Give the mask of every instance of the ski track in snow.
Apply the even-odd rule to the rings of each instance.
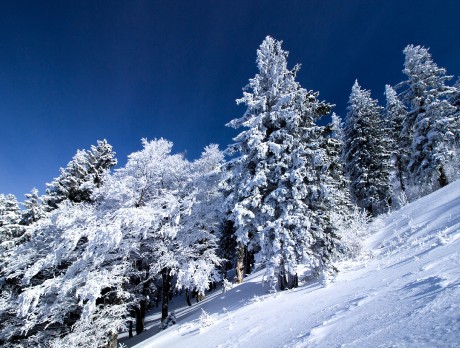
[[[159,333],[159,314],[152,314],[148,318],[150,329],[142,334],[131,339],[123,338],[119,341],[130,347],[144,348],[177,347],[213,347],[226,348],[249,347],[423,347],[459,347],[460,341],[460,180],[442,189],[374,222],[380,228],[365,243],[366,249],[373,255],[358,262],[345,262],[340,265],[342,270],[332,284],[322,288],[319,284],[309,284],[293,290],[271,294],[262,284],[262,272],[247,277],[244,282],[223,294],[219,291],[214,292],[203,301],[190,307],[183,306],[186,300],[174,299],[177,310],[178,324]],[[215,319],[212,326],[205,329],[200,327],[199,318],[202,308]]]

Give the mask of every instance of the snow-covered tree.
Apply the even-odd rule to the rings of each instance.
[[[208,263],[208,279],[212,284],[220,278],[216,266],[220,264],[222,260],[217,257],[218,242],[222,235],[224,219],[223,207],[224,199],[220,184],[225,174],[222,170],[223,166],[224,155],[215,144],[207,146],[199,159],[191,163],[192,177],[190,184],[193,189],[194,202],[189,216],[185,216],[180,234],[184,236],[181,243],[185,245],[188,250],[193,250],[195,256],[190,259],[184,257],[183,264],[178,270],[176,288],[181,289],[186,289],[187,294],[191,291],[202,295],[205,288],[200,288],[197,282],[197,275],[196,270],[203,266],[195,267],[195,262]]]
[[[93,198],[98,203],[65,201],[31,226],[30,239],[16,247],[2,262],[0,270],[0,344],[16,344],[29,346],[76,347],[98,347],[112,345],[116,340],[118,330],[125,326],[130,311],[134,309],[137,313],[136,330],[142,332],[147,302],[155,280],[162,280],[163,312],[168,316],[168,296],[173,277],[177,286],[203,293],[218,276],[216,269],[220,261],[216,254],[219,219],[218,208],[222,201],[218,189],[222,154],[215,145],[206,148],[201,158],[193,163],[185,160],[182,155],[171,155],[172,143],[165,140],[144,141],[144,149],[130,155],[126,166],[105,178],[105,184],[94,191]]]
[[[449,181],[446,171],[446,166],[451,162],[455,147],[455,135],[458,130],[456,123],[453,117],[455,109],[447,99],[456,91],[454,87],[447,86],[445,82],[452,78],[446,75],[446,70],[437,66],[432,59],[431,55],[427,49],[421,46],[408,45],[404,50],[405,60],[403,73],[409,78],[405,81],[398,85],[406,89],[401,93],[405,101],[410,105],[406,119],[403,125],[403,131],[411,135],[412,139],[408,167],[411,176],[410,181],[412,186],[427,192],[446,185]]]
[[[371,220],[369,215],[366,211],[355,206],[349,211],[344,212],[338,211],[332,211],[331,218],[332,223],[336,229],[339,236],[340,237],[341,259],[349,260],[353,260],[360,257],[363,252],[363,243],[369,234],[369,224]]]
[[[91,192],[95,189],[100,187],[104,182],[105,176],[109,170],[117,164],[116,154],[113,150],[112,146],[105,140],[98,140],[96,145],[91,145],[91,149],[87,153],[87,175],[85,179],[85,183],[82,187],[86,189],[86,196],[83,200],[90,200]]]
[[[330,124],[328,128],[330,129],[330,137],[336,141],[339,145],[341,147],[343,147],[344,140],[344,136],[343,123],[340,116],[333,112],[331,116],[331,120]]]
[[[20,225],[21,219],[21,211],[19,207],[19,204],[15,196],[12,194],[5,195],[1,194],[0,197],[0,243],[5,245],[2,246],[8,248],[9,246],[3,243],[7,243],[20,236],[24,232],[24,228]]]
[[[323,159],[323,152],[320,147],[321,127],[316,125],[316,121],[331,110],[331,105],[317,99],[318,93],[305,90],[295,79],[300,67],[296,66],[290,71],[287,66],[288,53],[281,48],[282,43],[268,36],[262,43],[257,52],[257,65],[259,73],[249,81],[242,98],[238,100],[238,104],[244,103],[248,109],[242,117],[233,120],[227,125],[236,128],[246,128],[234,139],[235,143],[229,147],[228,152],[239,155],[230,161],[230,165],[233,169],[233,179],[234,191],[228,198],[232,206],[230,217],[235,226],[236,237],[240,247],[247,245],[257,252],[257,262],[265,265],[267,277],[274,287],[278,281],[280,288],[294,285],[296,281],[298,264],[305,264],[314,275],[327,268],[328,260],[333,249],[333,238],[323,230],[321,221],[325,206],[326,188],[321,185],[324,166]]]
[[[454,147],[451,162],[446,170],[448,175],[447,176],[451,178],[452,181],[460,178],[460,79],[458,79],[454,86],[454,92],[449,96],[448,100],[450,104],[454,107],[454,111],[451,118],[452,122],[451,127],[455,137],[454,142]]]
[[[25,194],[26,200],[22,204],[25,208],[22,213],[22,224],[26,225],[30,225],[38,220],[43,217],[45,213],[42,204],[38,195],[38,190],[34,187],[29,194]]]
[[[349,223],[355,219],[356,208],[352,203],[349,188],[349,182],[345,176],[342,155],[344,143],[344,136],[343,125],[339,116],[333,113],[331,117],[331,121],[324,129],[323,141],[321,146],[324,152],[324,170],[325,172],[323,184],[327,187],[328,194],[324,202],[327,208],[322,218],[323,228],[325,230],[337,240],[335,244],[339,252],[336,256],[339,258],[347,257],[349,254],[351,238],[346,238],[343,232],[343,228],[344,224]]]
[[[215,253],[216,237],[212,232],[216,225],[212,212],[203,208],[217,202],[212,186],[198,185],[201,180],[209,185],[211,181],[204,178],[212,176],[219,164],[219,156],[215,147],[208,148],[201,159],[194,163],[190,163],[180,154],[171,154],[172,143],[161,139],[152,141],[143,140],[144,149],[129,156],[126,166],[120,169],[110,178],[98,194],[103,202],[111,207],[106,209],[113,214],[124,234],[136,247],[129,256],[133,266],[130,276],[132,286],[129,290],[136,296],[137,328],[138,333],[143,330],[142,320],[145,313],[146,298],[153,280],[157,280],[161,283],[162,318],[166,319],[168,312],[169,293],[172,285],[172,277],[176,278],[177,286],[203,293],[217,273],[214,271],[219,261]],[[213,168],[209,167],[211,163],[215,164]]]
[[[381,116],[382,107],[379,106],[377,100],[371,98],[370,91],[361,89],[357,80],[353,86],[349,101],[348,112],[344,130],[345,138],[343,156],[345,164],[345,171],[350,181],[350,191],[354,202],[374,216],[387,210],[391,202],[390,172],[390,152],[383,120]]]
[[[218,255],[223,259],[221,268],[221,272],[222,278],[226,280],[227,272],[230,269],[236,268],[236,262],[237,260],[236,255],[237,245],[234,228],[233,221],[225,218],[222,225],[219,241]],[[228,217],[228,215],[225,216]]]
[[[327,185],[329,193],[327,202],[330,206],[330,211],[339,211],[345,215],[352,210],[352,205],[349,188],[349,182],[346,177],[344,172],[344,168],[342,160],[342,155],[344,144],[344,133],[342,121],[339,116],[333,113],[331,117],[331,123],[324,128],[324,134],[322,143],[322,147],[324,150],[324,159],[326,174],[328,175],[324,175],[324,184]]]
[[[223,259],[222,267],[221,269],[223,278],[225,279],[227,275],[227,271],[234,268],[237,274],[236,278],[231,280],[241,282],[243,278],[244,273],[251,273],[248,269],[251,265],[249,261],[247,246],[242,243],[238,243],[236,236],[236,231],[234,223],[231,217],[233,208],[235,203],[235,197],[234,192],[235,184],[233,164],[227,161],[222,167],[222,180],[219,187],[225,198],[222,208],[223,216],[223,220],[221,228],[221,234],[219,240],[219,246],[218,253]]]
[[[456,82],[453,87],[454,89],[453,93],[450,95],[449,100],[450,104],[455,108],[454,115],[454,122],[455,120],[454,126],[458,130],[460,129],[460,77]],[[456,131],[456,146],[460,148],[460,131]]]
[[[106,140],[97,141],[97,146],[92,145],[90,150],[78,150],[72,159],[65,168],[60,168],[60,176],[47,185],[46,195],[41,198],[47,210],[49,211],[57,208],[58,204],[65,200],[69,200],[73,202],[90,202],[94,189],[101,186],[107,173],[117,162],[111,145],[108,144]]]
[[[410,156],[409,150],[411,143],[410,135],[403,130],[403,123],[405,122],[407,115],[407,111],[403,102],[399,99],[395,90],[389,85],[385,86],[386,105],[384,112],[384,116],[386,124],[387,136],[388,136],[391,154],[392,167],[393,169],[391,174],[393,186],[393,198],[397,198],[399,195],[404,194],[408,177],[407,168]]]
[[[84,203],[76,204],[66,201],[30,227],[32,231],[30,239],[16,247],[2,263],[0,274],[0,288],[2,296],[0,303],[0,344],[27,346],[75,347],[106,346],[115,339],[118,331],[124,326],[129,295],[125,290],[127,263],[127,252],[133,246],[123,238],[113,221],[100,219],[94,205]]]

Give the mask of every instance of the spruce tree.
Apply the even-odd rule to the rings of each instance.
[[[432,59],[431,55],[427,49],[421,46],[408,45],[404,50],[405,60],[403,73],[407,76],[407,80],[399,84],[400,87],[405,86],[402,96],[409,106],[408,114],[403,125],[403,131],[407,132],[411,137],[410,157],[408,165],[411,186],[423,194],[447,185],[449,181],[445,167],[451,162],[455,145],[456,123],[453,117],[455,109],[447,99],[456,91],[454,87],[447,86],[445,82],[452,78],[446,75],[446,70],[437,66]]]
[[[297,266],[302,263],[309,268],[311,275],[317,275],[329,267],[329,254],[333,252],[332,239],[323,228],[322,221],[325,209],[326,186],[322,186],[324,171],[324,159],[321,144],[322,129],[316,123],[322,116],[330,112],[332,106],[317,99],[318,93],[305,90],[296,80],[299,64],[289,71],[287,64],[288,52],[281,48],[282,42],[267,36],[257,51],[257,65],[259,72],[244,90],[243,98],[237,100],[238,104],[244,103],[248,109],[242,117],[233,120],[227,125],[236,128],[246,128],[234,139],[235,143],[229,147],[228,153],[239,153],[230,163],[233,169],[234,192],[229,198],[233,205],[230,217],[235,227],[239,253],[246,246],[257,252],[256,261],[266,266],[266,277],[274,287],[278,283],[280,289],[297,285]]]
[[[385,86],[386,105],[384,113],[388,138],[390,147],[392,167],[393,167],[392,176],[394,198],[399,195],[405,192],[408,175],[407,170],[410,154],[408,150],[410,148],[411,140],[408,133],[403,130],[403,124],[407,116],[407,111],[403,102],[399,99],[395,90],[389,85]]]
[[[108,144],[106,140],[97,141],[97,146],[92,146],[90,151],[82,150],[78,150],[72,159],[65,168],[60,168],[60,176],[47,185],[46,194],[41,198],[48,212],[57,208],[59,203],[68,200],[75,203],[84,202],[91,202],[94,189],[100,187],[106,175],[111,168],[116,165],[117,161],[111,145]]]
[[[454,137],[454,144],[453,149],[452,160],[448,168],[449,176],[453,180],[460,178],[460,79],[458,79],[454,85],[454,92],[450,95],[448,99],[449,103],[453,106],[454,110],[451,118],[452,122],[451,126]]]
[[[381,116],[382,108],[378,104],[377,100],[371,98],[370,91],[361,89],[357,80],[353,86],[349,101],[348,112],[344,130],[345,139],[343,156],[345,163],[345,170],[350,182],[350,191],[353,199],[356,204],[374,216],[387,210],[391,202],[391,190],[389,181],[390,171],[389,167],[390,153],[383,120]]]
[[[42,204],[38,195],[38,190],[34,187],[29,194],[25,194],[26,200],[22,204],[25,208],[22,214],[22,224],[26,225],[30,225],[38,220],[44,216],[44,212]]]
[[[91,196],[95,189],[101,187],[105,180],[105,176],[109,170],[117,164],[116,154],[113,150],[112,146],[105,140],[98,140],[96,145],[91,145],[91,149],[86,153],[86,176],[82,185],[81,188],[84,192],[82,194],[82,200],[87,201],[91,201]]]
[[[331,122],[324,127],[323,135],[321,145],[323,152],[323,160],[322,181],[321,185],[327,187],[327,195],[324,200],[324,208],[321,220],[323,228],[326,232],[325,236],[329,238],[329,246],[334,248],[334,253],[328,253],[329,256],[338,257],[343,257],[347,247],[345,246],[338,230],[337,222],[337,216],[341,217],[340,223],[351,220],[354,209],[351,199],[349,188],[349,182],[344,173],[344,167],[341,158],[343,150],[343,141],[344,137],[343,130],[343,126],[340,117],[333,113],[331,118]],[[330,258],[329,263],[334,260]]]
[[[325,153],[325,161],[327,173],[325,176],[327,186],[329,190],[329,202],[331,210],[338,212],[339,211],[345,214],[352,210],[352,206],[349,188],[349,182],[346,178],[342,159],[342,155],[344,144],[344,136],[343,125],[339,116],[333,113],[331,119],[331,123],[325,126],[323,141],[323,146]]]
[[[9,242],[18,237],[21,236],[24,231],[24,227],[20,225],[21,219],[21,213],[17,199],[14,194],[9,194],[5,196],[0,194],[0,243]]]

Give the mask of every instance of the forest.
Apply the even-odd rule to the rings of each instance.
[[[246,106],[244,114],[225,125],[241,131],[223,151],[214,143],[204,148],[200,158],[189,161],[183,153],[173,153],[173,143],[165,139],[142,139],[142,149],[129,155],[125,166],[117,169],[116,153],[107,140],[99,140],[87,150],[80,150],[47,186],[43,195],[33,188],[22,203],[13,194],[0,194],[0,345],[15,347],[33,346],[58,347],[116,347],[118,332],[128,330],[131,336],[143,332],[146,312],[153,306],[161,306],[163,327],[170,325],[169,301],[178,293],[184,293],[190,305],[192,296],[199,299],[218,282],[244,282],[245,275],[264,269],[264,279],[272,292],[292,289],[312,280],[325,284],[337,274],[336,262],[359,256],[367,223],[375,217],[394,211],[455,181],[460,175],[460,79],[455,83],[445,69],[436,65],[427,47],[410,45],[404,48],[403,73],[406,79],[393,86],[385,85],[386,104],[382,106],[357,80],[351,87],[347,112],[343,118],[333,112],[334,105],[320,99],[319,93],[302,87],[295,78],[301,66],[288,67],[288,52],[282,48],[282,42],[267,35],[257,51],[257,74],[250,79],[237,103]],[[227,272],[235,269],[235,277],[227,280]]]

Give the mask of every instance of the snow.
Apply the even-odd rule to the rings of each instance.
[[[262,271],[245,278],[244,282],[223,293],[219,290],[214,291],[201,302],[189,308],[181,297],[174,300],[172,306],[176,308],[177,324],[159,333],[159,314],[154,312],[146,318],[148,330],[140,335],[130,339],[121,337],[120,342],[129,347],[143,348],[180,347],[334,347],[457,347],[460,339],[460,180],[438,191],[373,222],[373,232],[365,242],[365,252],[360,261],[344,262],[338,266],[341,270],[334,282],[325,287],[317,283],[304,284],[297,289],[269,294],[269,287],[262,284]],[[204,311],[211,316],[204,326],[203,321]]]

